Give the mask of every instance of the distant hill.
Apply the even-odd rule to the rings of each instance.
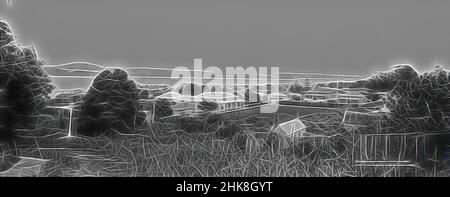
[[[130,76],[139,77],[159,77],[163,76],[170,77],[171,75],[172,70],[168,69],[161,68],[139,67],[132,67],[130,68],[124,67],[122,68],[128,72]]]
[[[100,71],[83,70],[79,70],[63,69],[55,67],[45,67],[43,68],[49,75],[54,76],[92,76],[92,77],[99,73]]]
[[[103,70],[111,68],[111,69],[116,67],[106,67],[90,63],[84,62],[73,62],[65,64],[57,65],[53,65],[43,66],[43,68],[49,75],[56,76],[83,76],[81,77],[91,76],[93,77]],[[128,72],[129,76],[140,77],[171,77],[171,69],[162,68],[140,67],[122,67],[120,68]]]
[[[96,71],[100,71],[105,69],[105,67],[98,65],[90,63],[84,62],[72,62],[70,63],[63,64],[57,65],[53,65],[43,66],[45,68],[66,69],[71,70],[77,70]]]

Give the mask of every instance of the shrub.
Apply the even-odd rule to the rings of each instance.
[[[291,84],[288,88],[288,92],[300,94],[306,91],[312,90],[311,89],[311,87],[307,86],[303,86],[300,84]]]
[[[166,99],[157,99],[152,102],[155,102],[155,106],[154,104],[155,110],[155,117],[160,118],[170,116],[174,114],[174,112],[172,108],[173,103],[170,101]]]
[[[449,124],[449,120],[444,118],[450,115],[450,89],[448,78],[448,72],[443,67],[437,66],[429,73],[425,73],[418,77],[408,81],[399,81],[390,94],[387,105],[391,111],[397,114],[407,115],[410,117],[418,117],[422,118],[424,124],[418,125],[423,129],[429,130],[446,128]]]
[[[81,106],[78,133],[82,135],[91,136],[97,136],[110,129],[113,129],[119,132],[126,133],[132,132],[134,128],[142,124],[145,118],[145,114],[140,111],[139,97],[138,96],[141,91],[136,85],[134,81],[128,79],[128,74],[124,71],[120,69],[116,69],[112,72],[106,69],[97,75],[83,99]]]
[[[204,100],[201,103],[200,101],[198,108],[199,106],[199,109],[206,111],[213,111],[217,109],[218,107],[217,103]]]
[[[179,129],[184,131],[188,133],[209,133],[217,131],[223,123],[223,118],[218,114],[214,113],[210,113],[209,115],[203,118],[197,117],[192,117],[188,116],[182,117],[178,120],[178,123]]]
[[[398,82],[390,94],[387,101],[387,106],[397,119],[403,123],[407,123],[411,130],[427,132],[427,133],[436,132],[448,131],[450,123],[449,117],[450,113],[450,88],[448,76],[449,72],[440,66],[436,66],[430,73],[424,73],[420,76],[412,80]],[[450,144],[450,139],[447,134],[443,135],[439,135],[431,134],[427,139],[427,146],[426,151],[420,150],[420,154],[425,156],[426,162],[432,155],[438,158],[432,158],[441,161],[445,161],[448,154],[448,147]]]
[[[231,139],[238,134],[240,134],[243,130],[238,122],[234,121],[230,121],[228,120],[223,122],[218,129],[216,135],[219,139]]]
[[[364,80],[357,81],[355,86],[359,87],[361,86],[373,90],[383,92],[390,91],[399,85],[404,85],[416,81],[419,77],[419,75],[414,68],[409,65],[396,65],[390,70],[385,72],[381,72],[374,75]]]

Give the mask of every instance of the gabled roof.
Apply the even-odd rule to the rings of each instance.
[[[285,122],[281,123],[274,129],[274,132],[281,132],[287,135],[290,135],[303,130],[307,128],[306,127],[302,121],[298,118]]]
[[[225,92],[205,92],[207,93],[202,93],[202,94],[197,96],[196,98],[200,100],[213,101],[219,103],[239,102],[244,102],[244,100],[233,94]]]

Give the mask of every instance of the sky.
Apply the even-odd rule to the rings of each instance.
[[[5,0],[0,4],[0,16],[10,23],[21,43],[33,45],[38,49],[40,56],[50,64],[59,64],[74,61],[86,61],[107,66],[166,66],[173,67],[179,65],[192,66],[195,58],[203,58],[205,66],[278,66],[282,72],[314,72],[368,75],[374,71],[387,70],[392,64],[407,63],[414,65],[418,71],[430,70],[437,63],[445,65],[450,62],[450,0],[431,0],[425,1],[409,0],[214,0],[12,0],[13,6],[8,8]]]

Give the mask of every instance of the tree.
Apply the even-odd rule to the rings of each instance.
[[[146,115],[140,111],[141,107],[139,103],[139,94],[142,90],[139,89],[134,81],[128,79],[128,75],[124,70],[116,69],[112,72],[108,70],[102,71],[93,81],[89,89],[84,97],[81,105],[78,132],[79,134],[89,136],[97,136],[110,129],[113,129],[122,133],[127,133],[132,132],[135,127],[140,125],[144,122]]]
[[[399,80],[388,96],[386,104],[393,116],[401,122],[409,124],[410,129],[415,131],[430,132],[437,132],[447,131],[450,124],[450,96],[450,82],[448,78],[449,72],[440,66],[436,66],[432,71],[410,79],[411,80]],[[450,137],[447,135],[431,135],[427,137],[426,148],[419,150],[420,157],[425,160],[425,167],[431,167],[428,161],[431,155],[436,156],[437,161],[445,161],[448,153],[448,144],[450,144]]]
[[[44,63],[38,56],[33,47],[23,47],[16,44],[12,30],[6,22],[0,20],[0,89],[2,100],[0,112],[0,140],[5,141],[11,141],[13,138],[13,130],[19,123],[23,126],[29,123],[30,116],[39,112],[45,105],[49,98],[49,95],[55,88],[47,74],[41,67]]]

